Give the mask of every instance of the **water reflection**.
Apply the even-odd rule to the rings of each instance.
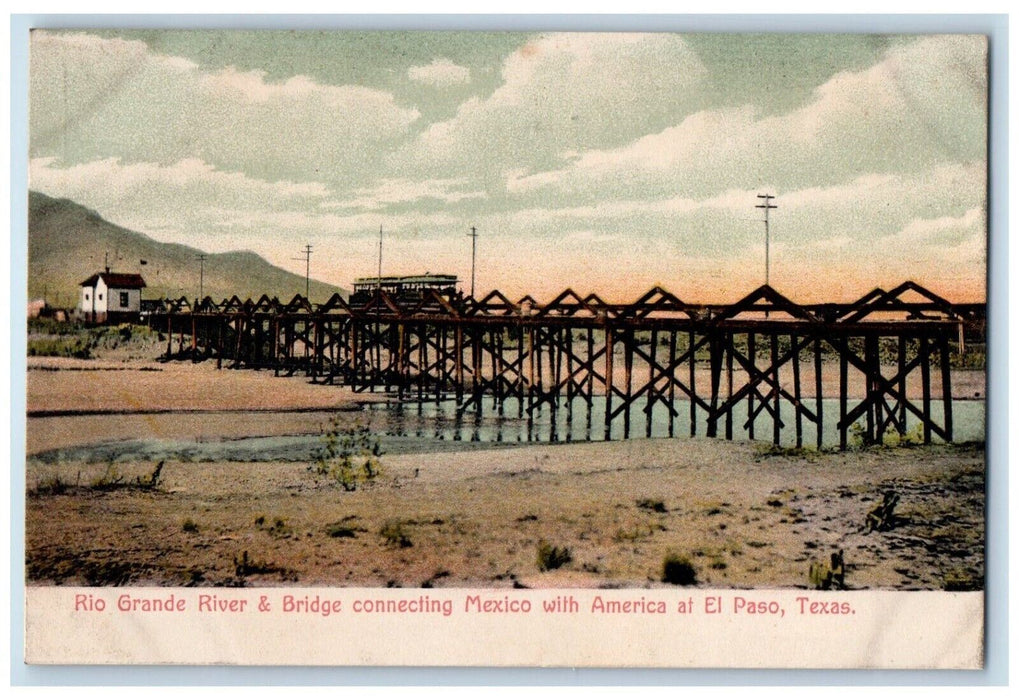
[[[687,401],[661,401],[631,405],[629,412],[618,406],[608,406],[605,398],[545,400],[529,406],[513,396],[499,401],[490,396],[471,401],[467,410],[453,398],[436,401],[375,403],[363,407],[370,424],[393,436],[452,441],[511,443],[598,441],[621,439],[680,437],[685,435],[704,436],[708,431],[707,411]],[[982,401],[954,401],[955,441],[983,440],[984,432],[984,405]],[[822,400],[823,414],[826,418],[821,435],[822,446],[838,446],[839,435],[836,425],[839,410],[838,399]],[[779,407],[781,445],[794,445],[797,433],[793,405],[784,400]],[[740,441],[751,437],[748,407],[745,403],[735,407],[731,421],[732,437]],[[758,408],[755,412],[755,434],[758,439],[774,435],[771,414]],[[817,444],[816,426],[805,417],[801,421],[802,440],[805,445]],[[940,424],[943,417],[940,404],[932,404],[933,419]],[[726,421],[722,418],[717,427],[717,435],[724,436]],[[911,429],[919,422],[911,416],[907,426]],[[849,411],[856,405],[850,401]]]
[[[366,404],[353,420],[379,435],[385,453],[404,453],[456,449],[487,448],[531,443],[590,442],[630,438],[635,439],[707,435],[706,411],[685,401],[658,401],[632,408],[629,413],[607,405],[605,399],[545,401],[532,407],[521,406],[515,397],[500,402],[484,396],[466,410],[453,399],[412,402],[396,401]],[[214,440],[154,439],[129,440],[58,449],[32,455],[32,459],[47,462],[74,460],[90,462],[170,459],[186,461],[236,461],[253,462],[314,460],[322,447],[322,434],[309,424],[310,434]],[[955,442],[984,440],[984,401],[963,400],[953,402]],[[836,424],[839,413],[838,400],[824,400],[822,409],[827,421],[822,434],[822,446],[838,446],[839,435]],[[780,431],[781,445],[795,445],[796,431],[792,404],[784,403],[779,411],[784,423]],[[747,409],[745,402],[733,415],[731,425],[733,438],[740,441],[750,437]],[[758,440],[772,438],[771,415],[761,410],[756,422]],[[816,427],[805,419],[802,426],[803,443],[808,446],[816,444]],[[942,406],[938,402],[931,406],[934,419],[940,423]],[[720,441],[727,431],[721,420],[717,429]],[[919,422],[914,419],[909,424],[910,430]]]

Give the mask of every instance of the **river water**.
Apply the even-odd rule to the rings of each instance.
[[[365,426],[378,438],[385,453],[430,452],[457,449],[487,449],[533,443],[590,442],[619,439],[678,438],[691,435],[691,403],[676,400],[672,416],[664,404],[656,404],[649,413],[638,402],[631,410],[629,419],[619,414],[606,426],[604,397],[599,397],[590,405],[575,399],[571,409],[564,398],[557,407],[544,404],[530,415],[521,412],[515,399],[506,399],[501,405],[489,397],[482,400],[481,409],[459,413],[454,400],[415,402],[387,402],[367,403],[356,413],[345,412],[345,424]],[[253,462],[314,460],[324,444],[321,433],[232,439],[145,439],[108,442],[50,450],[31,457],[42,462],[77,461],[87,462],[168,460],[185,461],[234,461]],[[981,400],[954,400],[952,405],[955,442],[984,441],[985,427],[985,403]],[[824,429],[821,442],[824,447],[838,446],[838,399],[827,399],[822,402]],[[784,425],[780,431],[781,445],[792,446],[797,442],[793,406],[783,401],[780,412]],[[751,439],[746,425],[747,404],[739,404],[733,418],[733,439]],[[772,441],[773,429],[770,414],[763,410],[757,417],[754,439],[766,442]],[[707,435],[706,411],[696,408],[692,421],[696,436]],[[802,424],[803,445],[810,447],[816,445],[816,427],[804,417]],[[943,404],[935,400],[931,410],[936,423],[942,424]],[[725,421],[718,421],[718,436],[725,435]],[[913,430],[920,422],[910,414],[908,424]],[[817,405],[811,399],[805,405],[813,412]]]

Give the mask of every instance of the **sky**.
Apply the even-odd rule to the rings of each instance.
[[[456,273],[470,290],[472,226],[477,228],[477,289],[548,300],[567,287],[626,303],[658,284],[688,302],[725,303],[740,298],[765,281],[765,230],[757,194],[774,194],[770,225],[770,285],[798,302],[844,301],[912,279],[955,301],[983,301],[986,269],[987,45],[984,36],[794,35],[453,32],[79,31],[34,30],[30,45],[30,189],[73,199],[113,222],[165,242],[184,243],[213,253],[250,249],[280,267],[304,274],[303,246],[312,245],[311,276],[340,286],[377,273],[379,229],[383,231],[383,274]]]

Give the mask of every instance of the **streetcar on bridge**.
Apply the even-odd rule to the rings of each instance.
[[[400,302],[421,300],[429,289],[448,299],[455,298],[458,294],[459,281],[456,275],[426,273],[422,275],[402,276],[363,277],[354,280],[350,303],[354,305],[362,305],[371,301],[376,294],[376,290],[381,289],[392,298]]]

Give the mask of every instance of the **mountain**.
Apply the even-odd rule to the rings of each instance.
[[[143,234],[123,228],[105,220],[97,213],[67,199],[56,199],[37,192],[29,192],[28,226],[28,299],[45,297],[52,306],[71,308],[77,304],[80,281],[103,269],[105,256],[109,255],[109,267],[114,272],[141,273],[147,284],[142,298],[181,297],[196,298],[199,293],[200,263],[197,257],[204,251],[183,245],[158,242]],[[252,251],[238,251],[219,254],[207,254],[204,266],[204,293],[217,301],[236,295],[242,299],[257,298],[264,293],[288,302],[295,294],[305,294],[305,278],[274,266]],[[313,302],[324,302],[336,291],[347,297],[346,289],[311,279],[310,296]]]

